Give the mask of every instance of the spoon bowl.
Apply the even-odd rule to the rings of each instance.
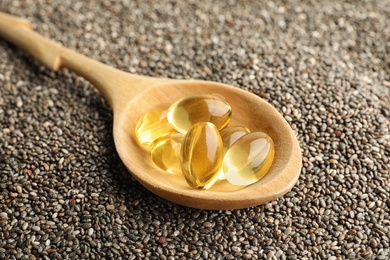
[[[113,115],[113,132],[116,149],[122,161],[134,178],[150,191],[163,198],[176,203],[190,207],[205,209],[219,210],[245,208],[265,203],[281,196],[290,190],[296,182],[299,176],[301,168],[301,154],[298,142],[291,128],[279,112],[268,103],[256,95],[233,86],[214,82],[194,80],[179,80],[145,77],[124,72],[113,68],[75,52],[53,42],[31,30],[28,22],[16,17],[0,13],[0,36],[29,53],[45,65],[54,70],[65,67],[90,81],[103,95],[112,109]],[[135,127],[139,118],[148,110],[155,105],[163,103],[172,103],[181,98],[192,94],[216,93],[225,97],[232,108],[232,119],[228,125],[242,125],[248,127],[252,132],[257,131],[265,132],[273,139],[275,147],[275,155],[273,163],[269,171],[260,181],[245,187],[231,185],[226,181],[218,181],[210,190],[197,190],[190,187],[185,180],[183,176],[168,174],[157,168],[153,163],[147,150],[137,142],[135,135]]]
[[[114,119],[114,137],[116,148],[121,159],[136,179],[149,190],[166,199],[185,206],[207,209],[231,209],[248,207],[264,203],[283,195],[293,187],[299,175],[301,158],[298,143],[288,124],[275,108],[259,97],[238,88],[218,83],[199,81],[170,81],[165,84],[144,91],[128,103],[122,116]],[[232,108],[232,119],[229,125],[245,125],[252,131],[261,131],[267,133],[273,139],[275,147],[275,158],[269,171],[260,181],[248,186],[234,186],[225,181],[220,181],[208,190],[197,190],[190,187],[186,182],[183,176],[168,174],[157,169],[153,164],[150,158],[149,152],[138,144],[134,131],[137,122],[141,115],[153,106],[159,103],[171,103],[183,97],[202,93],[217,93],[224,96]]]

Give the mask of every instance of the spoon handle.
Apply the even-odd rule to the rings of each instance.
[[[80,54],[44,37],[38,33],[32,30],[29,22],[18,17],[0,12],[0,37],[12,43],[31,55],[44,65],[56,71],[61,68],[65,67],[88,80],[97,88],[112,108],[115,110],[122,108],[122,105],[142,91],[146,86],[153,81],[151,78],[126,73]]]
[[[0,12],[0,36],[10,42],[27,52],[33,56],[43,64],[48,67],[54,70],[58,70],[60,66],[60,60],[61,46],[47,39],[31,30],[31,24],[27,21],[23,19],[10,15]]]

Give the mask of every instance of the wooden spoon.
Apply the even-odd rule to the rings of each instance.
[[[131,74],[113,68],[75,52],[47,39],[32,30],[30,24],[26,21],[8,14],[0,13],[0,36],[19,47],[53,70],[57,70],[63,67],[67,68],[88,80],[100,91],[112,109],[113,113],[113,135],[116,148],[121,159],[131,174],[145,187],[152,192],[170,201],[183,205],[196,208],[219,210],[245,208],[265,203],[281,196],[290,190],[298,179],[301,169],[301,152],[297,139],[288,124],[275,108],[258,96],[235,87],[219,83],[195,80],[176,80],[146,77]],[[171,103],[180,98],[199,93],[217,93],[224,96],[233,108],[233,116],[230,125],[245,125],[252,131],[262,131],[266,133],[273,139],[275,146],[275,156],[273,164],[268,173],[257,183],[244,187],[237,187],[225,182],[219,182],[209,190],[198,190],[190,188],[183,177],[164,173],[153,165],[149,153],[137,144],[134,131],[138,118],[149,109],[154,106],[161,103]]]

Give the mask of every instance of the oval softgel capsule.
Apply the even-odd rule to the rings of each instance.
[[[199,94],[186,97],[179,100],[170,106],[167,117],[169,122],[174,129],[184,134],[195,124],[201,122],[209,122],[214,124],[217,128],[219,130],[223,129],[229,122],[231,117],[232,111],[231,107],[222,96],[215,94]]]
[[[253,184],[262,178],[267,172],[271,166],[274,156],[274,144],[271,138],[266,134],[262,132],[254,132],[245,135],[238,139],[227,151],[223,159],[222,170],[225,178],[232,184],[242,186]]]
[[[228,149],[228,148],[232,146],[234,142],[235,142],[241,137],[251,132],[250,131],[248,128],[247,128],[243,126],[229,126],[220,131],[220,133],[222,138],[224,150],[225,153]]]
[[[138,121],[136,127],[135,132],[138,142],[145,145],[149,145],[156,139],[167,133],[175,131],[174,130],[168,121],[167,117],[168,109],[170,105],[168,104],[161,104],[153,107],[144,114]]]
[[[175,174],[181,174],[180,154],[181,146],[185,135],[175,132],[170,132],[153,141],[150,148],[151,157],[153,162],[161,169],[168,173]]]
[[[187,133],[184,138],[181,149],[181,158],[182,172],[188,184],[192,187],[198,189],[207,189],[212,186],[217,179],[221,166],[223,158],[223,146],[221,137],[217,127],[213,124],[209,122],[201,122],[195,124]]]

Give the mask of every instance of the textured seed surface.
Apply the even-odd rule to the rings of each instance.
[[[273,161],[275,151],[273,141],[267,134],[260,132],[252,132],[241,137],[228,149],[224,157],[222,168],[223,173],[226,180],[235,185],[247,185],[255,183],[265,175],[271,166]]]
[[[142,144],[150,145],[154,140],[169,132],[174,131],[168,121],[167,117],[168,109],[170,105],[168,104],[161,104],[153,107],[149,110],[141,117],[137,123],[135,131],[139,142]]]
[[[219,129],[223,128],[229,123],[232,111],[230,106],[222,96],[218,95],[202,94],[186,97],[177,101],[169,108],[168,119],[174,129],[185,134],[195,123],[204,122],[211,122]]]
[[[223,146],[220,134],[216,126],[208,122],[200,122],[202,123],[197,123],[186,133],[181,149],[181,161],[183,174],[189,185],[194,188],[201,189],[208,189],[216,181],[221,167],[223,156]]]
[[[179,1],[165,0],[80,1],[72,0],[0,0],[0,10],[28,19],[38,31],[88,56],[123,70],[143,75],[173,78],[212,80],[240,87],[262,97],[280,111],[297,135],[302,151],[302,174],[293,189],[281,198],[263,205],[241,210],[207,211],[182,207],[158,198],[134,180],[118,158],[112,139],[112,112],[96,90],[87,82],[66,70],[55,72],[43,67],[13,45],[0,40],[0,259],[260,259],[389,259],[390,208],[389,170],[390,158],[390,106],[389,27],[390,2],[385,0],[367,1],[297,1],[275,0],[218,1],[198,0]],[[74,199],[74,206],[69,205],[70,199]]]
[[[180,157],[181,145],[184,139],[184,135],[179,133],[169,133],[157,139],[151,144],[150,151],[152,160],[160,169],[170,173],[178,174],[182,174],[182,171],[180,161]]]

